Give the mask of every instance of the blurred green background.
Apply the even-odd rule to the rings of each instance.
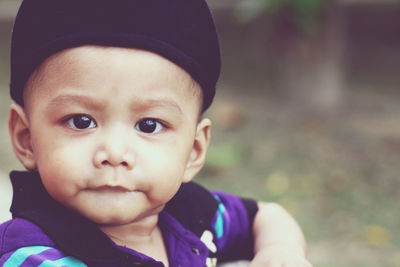
[[[307,236],[309,260],[317,267],[343,266],[400,266],[400,235],[397,231],[400,227],[399,189],[400,157],[400,2],[392,0],[228,0],[210,0],[221,40],[223,69],[215,102],[207,114],[213,121],[213,135],[206,166],[196,180],[208,187],[262,200],[278,202],[289,210],[298,221]],[[0,221],[6,220],[11,195],[7,175],[11,169],[22,169],[12,152],[7,131],[8,106],[11,102],[8,93],[9,71],[9,39],[13,20],[19,0],[0,0],[0,122]]]

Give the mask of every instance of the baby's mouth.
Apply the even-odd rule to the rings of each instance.
[[[93,188],[88,189],[92,191],[103,192],[131,192],[133,191],[128,188],[123,186],[115,186],[108,185],[104,185]]]

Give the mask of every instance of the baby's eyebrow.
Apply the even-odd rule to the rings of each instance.
[[[160,107],[169,109],[177,113],[181,114],[183,113],[181,107],[174,101],[168,98],[160,97],[161,98],[151,99],[135,102],[132,106],[132,110],[140,109],[145,109],[160,108]]]
[[[52,99],[48,104],[46,108],[48,110],[53,110],[59,108],[60,105],[70,105],[72,104],[85,106],[85,107],[93,109],[102,109],[106,106],[104,102],[85,95],[67,94],[63,94],[65,95],[60,95]]]
[[[92,109],[101,110],[106,107],[106,102],[89,96],[77,94],[64,94],[54,97],[56,98],[51,99],[46,108],[48,110],[53,110],[57,109],[62,105],[81,105],[88,108]],[[159,97],[154,99],[137,99],[131,104],[131,109],[138,112],[139,111],[148,110],[161,107],[164,108],[169,109],[179,114],[183,114],[181,107],[173,100],[167,97]]]

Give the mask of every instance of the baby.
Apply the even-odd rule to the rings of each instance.
[[[311,266],[305,258],[304,238],[295,221],[279,205],[257,202],[221,192],[210,192],[191,181],[203,166],[210,139],[211,121],[201,115],[212,103],[220,70],[220,57],[217,35],[209,9],[203,0],[24,0],[21,6],[14,25],[11,55],[11,95],[15,103],[10,107],[9,128],[15,154],[28,171],[11,173],[14,195],[11,210],[14,218],[0,226],[0,266],[94,266],[99,267],[132,266],[214,266],[218,263],[250,259],[250,266]]]

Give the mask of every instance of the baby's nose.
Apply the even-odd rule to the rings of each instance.
[[[129,145],[129,141],[126,133],[120,132],[112,134],[107,134],[103,137],[104,139],[100,142],[99,146],[96,151],[93,159],[95,167],[99,168],[108,166],[112,167],[116,167],[120,166],[124,167],[128,169],[132,169],[135,163],[134,154],[132,150]]]
[[[132,154],[130,153],[125,152],[121,151],[110,151],[102,150],[97,152],[96,151],[94,158],[94,165],[98,168],[109,166],[111,167],[115,167],[122,166],[127,168],[128,169],[132,169],[134,166],[134,159]]]

